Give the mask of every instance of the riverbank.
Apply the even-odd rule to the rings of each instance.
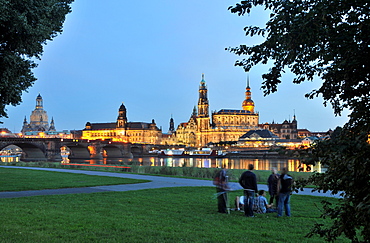
[[[219,168],[209,168],[187,167],[154,166],[142,166],[138,165],[120,166],[114,166],[94,165],[86,166],[86,164],[63,164],[55,162],[16,162],[12,163],[0,163],[0,165],[13,167],[12,166],[48,168],[72,169],[85,170],[108,172],[125,172],[139,174],[152,175],[169,176],[183,178],[190,178],[208,180],[212,180]],[[269,170],[255,170],[254,172],[256,175],[258,183],[266,184],[268,177],[271,173]],[[238,181],[240,176],[246,169],[228,169],[229,181]],[[307,172],[289,172],[296,180],[309,178],[308,177],[313,173]]]
[[[201,180],[194,178],[183,178],[171,176],[165,176],[142,174],[124,173],[90,170],[64,169],[58,168],[25,167],[15,166],[0,166],[0,168],[10,169],[10,173],[13,169],[17,169],[25,171],[27,170],[51,172],[63,172],[60,174],[80,174],[92,176],[112,177],[125,178],[127,179],[142,180],[137,184],[111,185],[76,188],[65,188],[61,185],[60,189],[11,192],[4,192],[0,193],[0,197],[18,197],[13,195],[19,195],[19,197],[27,196],[44,195],[56,195],[65,194],[86,193],[110,191],[125,191],[160,188],[165,187],[198,187],[203,186],[210,187],[214,187],[212,180]],[[338,197],[328,192],[324,193],[312,192],[312,188],[304,188],[303,191],[299,191],[299,195],[325,196],[328,197]],[[242,189],[238,182],[230,182],[230,187],[234,191],[241,191]],[[267,183],[258,183],[258,189],[267,190]],[[34,177],[29,177],[25,176],[24,180],[33,180]],[[23,182],[17,181],[13,184],[22,183],[23,185]],[[253,171],[257,174],[262,171]],[[45,179],[44,184],[49,184]],[[45,174],[45,176],[49,176],[51,174]]]

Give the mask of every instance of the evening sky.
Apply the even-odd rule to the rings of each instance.
[[[44,109],[48,112],[49,120],[53,117],[58,131],[64,130],[83,129],[87,122],[115,122],[118,114],[118,109],[123,101],[127,109],[128,120],[149,122],[153,119],[167,133],[170,116],[174,118],[176,127],[180,122],[188,121],[193,108],[197,104],[199,83],[203,72],[208,88],[208,96],[211,111],[223,109],[241,109],[242,102],[245,98],[246,74],[241,67],[235,67],[234,63],[239,57],[224,50],[228,47],[234,47],[240,44],[252,45],[262,41],[259,37],[248,38],[244,35],[243,28],[249,25],[261,25],[267,20],[268,14],[261,8],[253,12],[248,16],[240,17],[227,11],[228,6],[235,4],[237,0],[186,0],[131,1],[113,0],[106,1],[90,0],[77,0],[72,5],[72,13],[68,15],[64,27],[63,33],[45,46],[44,53],[38,67],[34,71],[37,78],[35,85],[22,95],[23,103],[17,107],[7,106],[9,118],[3,120],[2,127],[6,127],[13,132],[20,132],[25,115],[28,119],[35,106],[36,96],[40,93],[44,100]],[[303,94],[319,87],[321,83],[319,79],[299,85],[292,84],[293,74],[285,74],[277,93],[264,97],[260,88],[262,80],[261,76],[270,66],[255,66],[249,74],[252,97],[255,103],[255,109],[260,115],[259,123],[275,121],[279,123],[293,118],[294,112],[297,118],[299,128],[306,128],[312,131],[326,131],[342,125],[347,121],[346,113],[341,117],[335,117],[331,107],[323,108],[322,99],[307,100]]]

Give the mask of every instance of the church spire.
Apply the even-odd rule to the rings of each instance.
[[[52,118],[50,124],[49,131],[56,131],[56,130],[53,117]]]
[[[247,73],[247,88],[250,88],[250,82],[249,77],[249,73]]]
[[[195,104],[193,108],[192,116],[197,116],[197,110]]]
[[[243,111],[244,110],[246,110],[252,112],[250,113],[254,113],[254,103],[252,99],[251,98],[252,93],[251,92],[249,77],[249,74],[247,74],[247,85],[245,93],[245,97],[246,97],[242,104]]]

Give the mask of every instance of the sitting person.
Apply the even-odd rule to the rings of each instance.
[[[267,203],[266,194],[265,190],[261,190],[258,192],[258,196],[255,200],[255,204],[254,211],[257,213],[270,213],[277,212],[276,209],[273,209],[273,203],[269,204]]]
[[[235,210],[240,211],[240,210],[244,210],[244,196],[237,196],[235,200]]]

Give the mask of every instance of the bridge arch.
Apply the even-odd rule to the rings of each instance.
[[[106,158],[122,158],[124,155],[122,150],[122,146],[111,145],[107,145],[102,147],[103,153],[103,157]]]
[[[143,154],[143,146],[141,145],[134,145],[134,143],[131,147],[131,153],[134,155],[139,155]]]
[[[11,145],[14,145],[20,148],[21,148],[22,152],[21,161],[29,162],[42,161],[47,161],[47,157],[45,155],[46,148],[42,144],[38,144],[26,143],[21,143],[16,142],[12,143],[2,143],[0,146],[0,150],[2,150],[7,147]]]
[[[65,146],[69,152],[69,154],[68,158],[71,159],[88,159],[92,156],[90,156],[90,152],[88,146],[76,143],[72,144],[63,144],[64,148]]]

